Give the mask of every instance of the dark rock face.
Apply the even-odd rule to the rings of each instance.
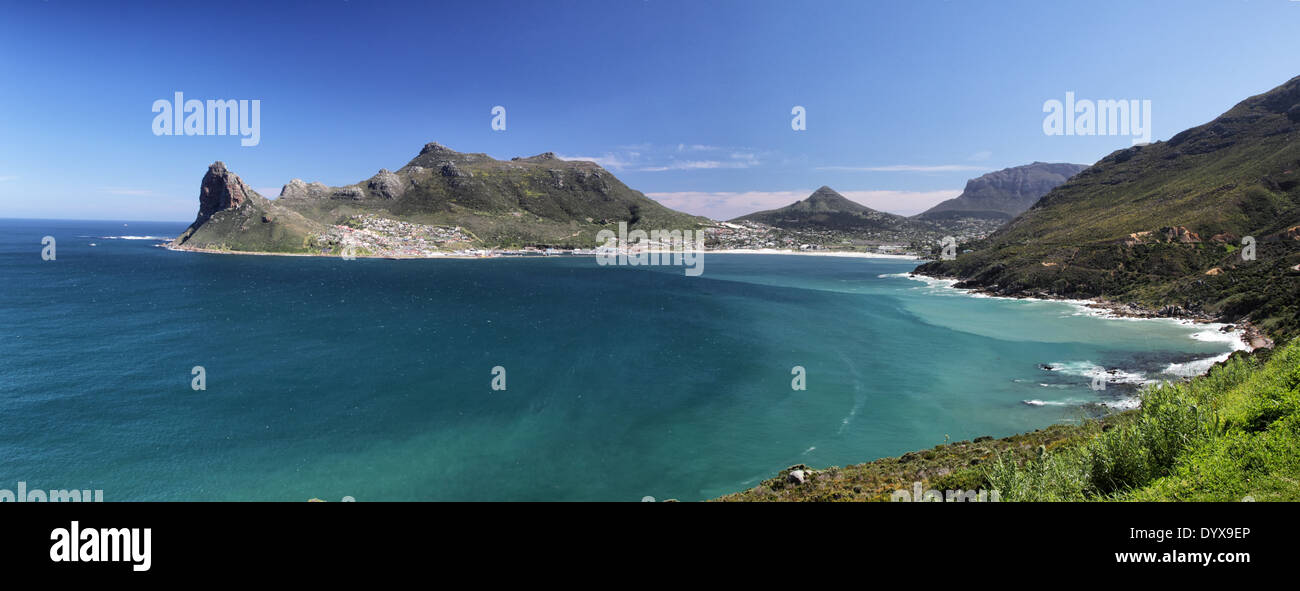
[[[198,214],[198,220],[205,220],[220,211],[237,208],[249,199],[251,191],[238,175],[228,171],[223,162],[217,161],[210,166],[202,181],[200,195],[200,208]]]

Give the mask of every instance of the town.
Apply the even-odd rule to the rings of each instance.
[[[945,236],[953,236],[958,244],[982,238],[993,231],[996,225],[980,220],[963,220],[940,227],[916,231],[846,231],[827,229],[787,229],[752,221],[713,222],[697,232],[704,238],[704,251],[729,252],[751,250],[804,252],[815,251],[931,257]],[[459,226],[428,225],[395,220],[372,214],[353,215],[312,240],[319,254],[353,257],[406,258],[531,256],[598,255],[609,249],[609,245],[584,249],[560,249],[547,246],[527,246],[508,249],[488,247],[470,231]],[[634,252],[641,248],[674,247],[651,241],[634,244],[624,241],[614,248],[621,252]]]

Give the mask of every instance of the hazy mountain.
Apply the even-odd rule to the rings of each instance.
[[[779,209],[762,211],[738,217],[731,221],[754,221],[781,228],[798,230],[821,229],[849,232],[866,230],[873,231],[895,231],[909,228],[917,224],[905,217],[878,211],[849,200],[829,187],[823,186],[806,198]]]
[[[1007,221],[1031,207],[1041,197],[1088,166],[1079,164],[1035,162],[1031,164],[1009,168],[989,173],[968,181],[963,192],[958,197],[944,201],[914,217],[919,219],[940,221],[966,217]]]

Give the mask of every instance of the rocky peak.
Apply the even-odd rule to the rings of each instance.
[[[430,153],[442,155],[453,155],[458,153],[453,150],[436,142],[429,142],[421,150],[420,155],[430,154]]]
[[[229,171],[223,162],[217,161],[210,166],[202,181],[200,193],[200,209],[198,215],[199,220],[205,220],[220,211],[237,208],[249,199],[253,193],[239,176]]]
[[[383,198],[388,199],[392,199],[400,196],[405,192],[406,186],[399,176],[385,169],[381,169],[378,173],[368,181],[367,187],[374,193]]]
[[[319,182],[306,183],[300,179],[295,178],[281,188],[279,199],[298,199],[317,198],[322,197],[328,194],[330,190],[327,186]]]

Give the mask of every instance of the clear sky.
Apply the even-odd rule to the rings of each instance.
[[[967,179],[1000,168],[1037,161],[1090,163],[1132,141],[1122,136],[1046,136],[1043,103],[1073,91],[1079,98],[1150,100],[1153,140],[1214,118],[1237,102],[1300,75],[1300,2],[1284,0],[963,1],[729,2],[642,0],[467,2],[69,2],[54,0],[0,2],[0,216],[189,221],[195,216],[199,183],[210,162],[220,160],[270,198],[292,177],[342,186],[405,164],[427,141],[502,158],[546,152],[598,160],[632,187],[681,210],[722,218],[786,204],[825,184],[875,208],[910,215],[959,192]],[[154,136],[152,104],[177,92],[189,98],[261,100],[259,145],[243,148],[236,136]],[[491,129],[492,107],[506,106],[506,130]],[[795,104],[806,108],[806,131],[790,129]]]

